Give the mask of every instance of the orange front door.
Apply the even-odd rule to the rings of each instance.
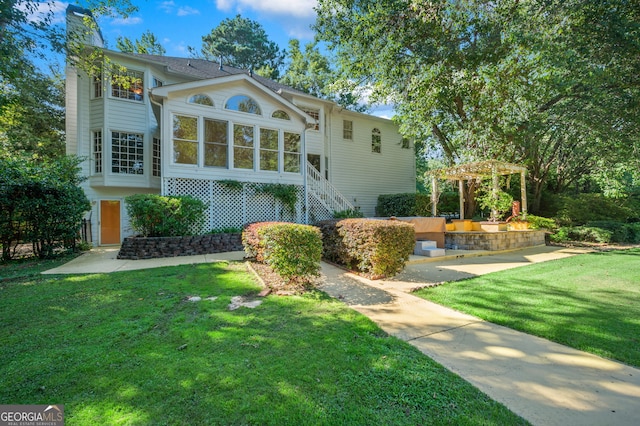
[[[121,244],[120,229],[120,201],[114,200],[100,200],[100,245],[117,244]]]

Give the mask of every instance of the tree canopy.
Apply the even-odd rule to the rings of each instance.
[[[271,41],[261,24],[255,21],[237,15],[232,19],[228,18],[223,21],[207,35],[202,37],[203,42],[201,53],[204,58],[213,61],[222,60],[225,64],[240,68],[251,69],[266,77],[277,78],[284,59],[285,53],[279,48],[275,42]],[[195,50],[190,47],[191,52]]]
[[[438,151],[446,164],[485,159],[494,159],[527,164],[534,195],[532,210],[538,208],[543,189],[561,191],[585,178],[602,174],[615,164],[637,169],[640,158],[640,34],[640,0],[604,2],[597,0],[535,0],[524,2],[513,0],[439,0],[428,2],[413,0],[319,0],[317,30],[321,39],[327,41],[336,52],[347,72],[374,88],[374,97],[391,99],[396,103],[397,117],[404,134],[415,138],[423,150]]]
[[[132,40],[127,37],[118,36],[116,41],[116,45],[119,50],[126,53],[134,53],[156,55],[162,56],[166,54],[166,49],[161,44],[155,35],[147,29],[142,35],[140,39]]]

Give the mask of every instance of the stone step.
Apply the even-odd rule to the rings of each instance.
[[[424,250],[432,248],[437,248],[437,242],[435,241],[423,240],[419,240],[415,242],[415,249],[418,250],[416,249]]]
[[[414,255],[429,257],[438,257],[446,255],[445,249],[437,248],[437,245],[435,241],[425,241],[421,240],[416,242],[414,249]]]

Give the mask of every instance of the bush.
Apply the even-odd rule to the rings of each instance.
[[[125,199],[131,227],[143,237],[161,237],[193,235],[200,232],[203,226],[205,206],[204,202],[191,196],[163,196],[152,194],[139,194],[130,196]]]
[[[640,223],[624,223],[612,221],[595,221],[587,223],[586,227],[596,228],[608,231],[612,234],[609,242],[622,243],[636,243],[640,242]]]
[[[623,201],[605,197],[601,194],[593,193],[586,193],[573,196],[564,196],[560,197],[560,207],[557,214],[557,218],[560,225],[565,226],[575,226],[584,225],[589,222],[598,221],[607,221],[626,222],[630,219],[637,217],[637,213],[628,207],[623,205]]]
[[[356,209],[357,210],[347,209],[349,210],[337,211],[339,212],[334,212],[333,217],[333,218],[337,219],[354,218],[362,218],[364,217],[363,213]]]
[[[640,242],[640,223],[624,223],[612,221],[595,221],[583,226],[573,227],[561,227],[550,237],[552,241],[557,242],[576,241],[602,243],[631,243],[635,244]]]
[[[377,202],[376,211],[376,216],[386,217],[395,216],[399,217],[416,216],[430,216],[431,201],[429,194],[413,193],[398,194],[380,195]]]
[[[246,225],[242,232],[242,243],[244,247],[245,253],[248,258],[253,258],[260,262],[265,262],[264,251],[264,244],[258,231],[263,227],[278,224],[282,224],[286,222],[259,222]]]
[[[412,252],[415,241],[415,233],[412,225],[404,222],[396,221],[361,219],[347,219],[338,221],[323,221],[319,225],[323,235],[324,247],[324,257],[329,260],[366,274],[375,278],[391,276],[402,270]]]
[[[263,253],[265,261],[277,274],[288,281],[307,282],[319,275],[322,252],[322,237],[319,229],[313,226],[285,223],[267,225],[259,228],[258,234],[262,241],[264,249]]]
[[[529,229],[546,229],[550,231],[557,229],[557,224],[553,219],[527,214],[527,222],[529,222]]]

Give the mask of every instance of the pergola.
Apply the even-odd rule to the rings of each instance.
[[[526,167],[515,164],[491,160],[485,161],[468,163],[453,167],[435,170],[428,173],[432,176],[432,215],[436,216],[437,212],[438,190],[438,180],[458,180],[460,203],[460,219],[464,219],[464,181],[481,179],[485,177],[491,177],[493,186],[492,189],[495,195],[499,189],[499,176],[517,174],[519,173],[521,177],[521,208],[524,219],[526,219],[527,211],[526,180],[525,181]],[[495,215],[497,212],[491,212]]]

